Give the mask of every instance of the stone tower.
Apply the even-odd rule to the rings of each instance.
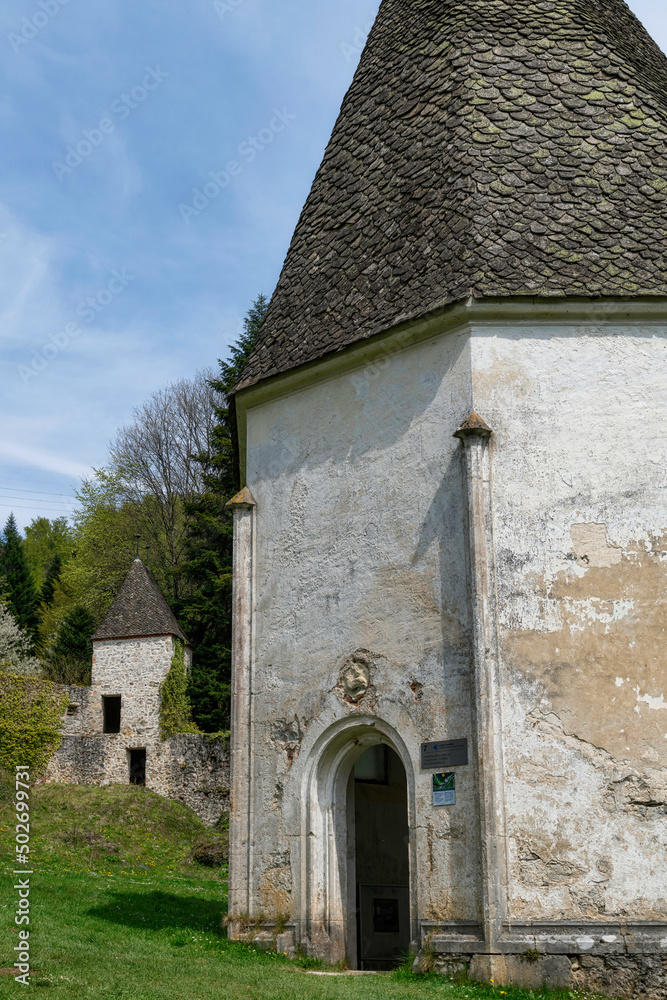
[[[235,396],[242,491],[234,500],[235,562],[230,914],[289,919],[288,933],[309,952],[364,968],[386,968],[409,944],[418,952],[428,939],[441,968],[467,967],[473,976],[538,985],[543,982],[663,998],[667,949],[667,674],[664,645],[667,573],[667,267],[667,60],[621,0],[384,0],[294,236],[261,335]]]
[[[184,635],[156,582],[143,562],[137,557],[128,573],[108,613],[93,637],[92,700],[89,710],[97,711],[102,733],[117,734],[116,747],[118,778],[125,769],[133,781],[154,787],[159,775],[152,773],[151,752],[160,741],[160,686],[171,668],[177,641],[183,643],[186,670],[190,670],[192,654]]]
[[[62,726],[62,743],[49,763],[44,779],[48,782],[103,785],[128,783],[144,785],[157,793],[190,806],[210,826],[217,824],[229,806],[229,754],[226,734],[207,735],[197,732],[174,734],[163,740],[160,728],[161,685],[172,667],[175,655],[182,650],[185,670],[190,673],[193,652],[151,573],[139,558],[135,560],[105,618],[93,637],[93,662],[91,687],[69,687],[70,704]]]

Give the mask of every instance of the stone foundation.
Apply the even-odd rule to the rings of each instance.
[[[667,996],[667,954],[657,955],[627,956],[607,956],[603,957],[585,956],[573,959],[571,969],[571,983],[577,989],[583,989],[629,1000],[665,1000]]]
[[[496,985],[509,984],[535,990],[546,986],[553,989],[573,989],[592,992],[623,1000],[667,1000],[667,924],[647,922],[627,924],[555,922],[551,924],[507,926],[501,939],[499,954],[488,954],[478,926],[422,924],[422,949],[415,963],[416,970],[434,964],[437,971],[448,977],[467,972],[472,980],[487,981],[492,977]]]

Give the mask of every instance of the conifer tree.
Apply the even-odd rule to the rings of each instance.
[[[44,670],[49,680],[69,684],[89,684],[92,665],[92,645],[91,640],[96,628],[96,621],[88,610],[80,606],[75,606],[68,611],[62,621],[54,644],[44,664]]]
[[[3,540],[1,570],[4,578],[6,601],[19,627],[27,633],[34,645],[37,639],[40,621],[39,598],[23,549],[23,543],[12,512],[6,522]]]
[[[185,576],[195,587],[193,596],[174,610],[195,650],[189,692],[195,721],[203,731],[212,732],[228,729],[231,674],[231,613],[233,520],[225,506],[235,491],[236,479],[233,433],[233,413],[226,398],[239,379],[256,341],[268,309],[268,300],[260,294],[245,317],[243,332],[230,349],[228,359],[220,362],[220,376],[211,383],[225,401],[216,410],[216,425],[212,434],[212,446],[208,454],[200,456],[204,471],[205,493],[196,501],[185,506],[191,520]]]
[[[62,557],[57,553],[53,558],[47,570],[45,580],[40,593],[41,604],[46,607],[50,607],[53,603],[56,584],[58,583],[61,575],[63,563]]]

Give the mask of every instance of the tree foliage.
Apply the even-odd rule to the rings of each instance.
[[[202,465],[196,458],[210,449],[218,394],[212,383],[213,371],[201,369],[192,380],[182,379],[153,394],[133,412],[133,421],[120,429],[111,445],[110,467],[114,473],[125,504],[135,512],[137,528],[151,547],[151,568],[161,576],[172,599],[178,600],[182,587],[182,573],[188,526],[185,505],[200,495],[204,486]]]
[[[184,575],[193,588],[192,596],[178,603],[177,611],[181,624],[194,647],[193,667],[189,687],[195,720],[204,732],[218,732],[229,728],[229,707],[231,676],[231,627],[233,520],[225,505],[234,492],[236,483],[233,432],[233,415],[228,395],[239,379],[256,341],[268,308],[267,298],[260,294],[245,317],[243,333],[231,347],[228,360],[219,362],[219,374],[212,384],[220,400],[215,412],[216,422],[211,433],[209,450],[200,456],[204,489],[200,497],[186,505],[189,527]]]
[[[95,469],[92,477],[83,481],[77,493],[78,506],[74,519],[77,542],[77,557],[67,566],[62,578],[62,585],[68,592],[69,605],[79,605],[88,609],[99,622],[105,615],[117,593],[136,555],[136,535],[139,530],[137,511],[132,503],[128,502],[122,478],[116,469]]]
[[[60,625],[56,640],[45,658],[44,673],[50,680],[61,683],[87,685],[91,683],[92,656],[92,646],[91,639],[96,629],[97,621],[85,607],[75,606],[66,612]]]
[[[4,604],[0,604],[0,670],[27,676],[34,676],[40,673],[41,665],[39,660],[32,655],[33,643],[31,638],[18,624],[9,608]]]
[[[33,648],[37,642],[40,620],[39,596],[32,577],[23,547],[23,542],[12,513],[6,522],[3,539],[1,567],[7,603],[18,625],[30,638]]]
[[[63,565],[63,561],[61,555],[57,553],[53,557],[46,572],[45,578],[40,591],[40,599],[43,607],[50,607],[53,603],[55,595],[55,590],[61,576]]]
[[[26,559],[32,575],[35,586],[44,600],[42,592],[54,560],[59,558],[63,565],[70,559],[76,547],[74,530],[65,517],[50,520],[40,516],[26,527],[23,547]]]

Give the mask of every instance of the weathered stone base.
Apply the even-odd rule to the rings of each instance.
[[[101,734],[97,735],[64,735],[58,750],[51,759],[42,781],[48,783],[92,785],[129,784],[129,748],[141,746],[146,748],[146,787],[170,799],[180,801],[193,809],[208,826],[214,826],[229,809],[229,753],[227,739],[212,740],[203,735],[191,734],[175,736],[163,741],[150,737],[128,737],[123,734]]]
[[[292,958],[296,955],[296,942],[295,927],[294,923],[279,924],[273,921],[245,919],[240,919],[228,922],[227,933],[229,939],[250,944],[264,951],[274,951]]]
[[[572,963],[572,984],[578,989],[584,989],[627,1000],[645,1000],[665,1000],[667,996],[667,955],[644,956],[608,956],[602,957],[584,956]]]
[[[585,990],[624,1000],[667,1000],[667,924],[651,923],[635,923],[631,924],[554,922],[549,924],[508,926],[500,940],[497,953],[489,955],[478,924],[438,925],[426,923],[422,924],[422,949],[415,963],[416,969],[433,962],[437,971],[449,977],[467,973],[473,980],[517,985],[528,989],[553,988]]]
[[[463,977],[482,982],[493,980],[496,986],[510,984],[537,991],[544,986],[554,989],[576,989],[623,1000],[667,1000],[667,924],[612,925],[608,924],[555,924],[508,929],[497,953],[488,954],[477,925],[464,923],[446,926],[423,922],[422,927],[422,947],[414,963],[415,972],[434,971],[452,978]],[[229,939],[244,941],[264,950],[276,950],[293,958],[297,948],[298,926],[290,921],[283,926],[259,916],[256,920],[240,918],[228,924]],[[306,954],[327,959],[321,948],[303,940],[300,946]]]

